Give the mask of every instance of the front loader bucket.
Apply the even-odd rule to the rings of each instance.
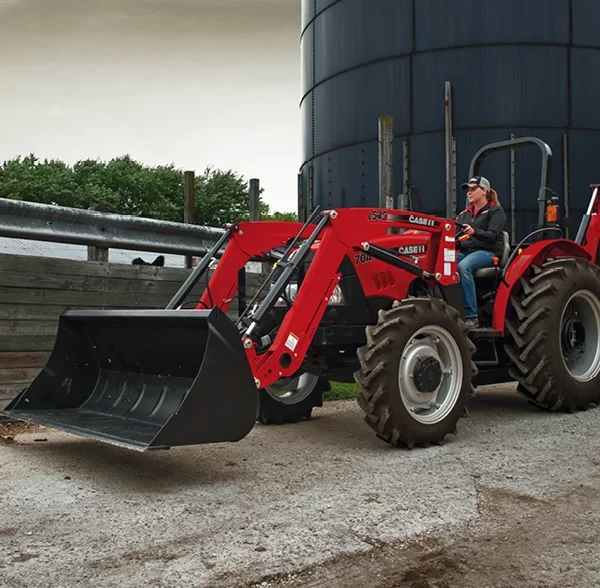
[[[236,327],[220,309],[207,310],[67,311],[61,316],[55,345],[47,364],[30,386],[11,402],[4,412],[11,417],[97,440],[141,451],[176,446],[241,440],[254,426],[258,409],[258,392]]]

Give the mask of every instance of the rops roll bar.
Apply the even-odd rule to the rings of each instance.
[[[471,162],[469,172],[469,178],[478,175],[480,167],[484,159],[493,152],[502,151],[522,146],[529,146],[533,145],[538,146],[542,154],[542,161],[540,186],[538,194],[538,203],[539,227],[545,227],[547,223],[545,214],[546,204],[546,194],[550,180],[552,152],[548,144],[536,137],[522,137],[508,140],[486,145],[476,153]]]

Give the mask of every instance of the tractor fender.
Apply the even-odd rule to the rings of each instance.
[[[532,265],[541,264],[545,259],[561,257],[575,257],[590,260],[591,256],[582,246],[573,241],[566,239],[555,239],[553,240],[545,240],[537,242],[524,249],[522,253],[516,256],[506,270],[504,279],[500,284],[495,298],[492,325],[493,329],[499,331],[504,335],[506,314],[510,303],[510,297],[514,287],[527,272]]]

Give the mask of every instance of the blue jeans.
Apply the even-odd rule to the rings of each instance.
[[[460,283],[465,309],[465,318],[478,318],[476,292],[473,274],[477,270],[489,267],[493,267],[493,259],[494,255],[491,251],[481,250],[477,250],[467,254],[463,253],[457,253],[458,268],[458,272],[460,276]]]

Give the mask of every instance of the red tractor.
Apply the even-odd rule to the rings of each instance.
[[[512,248],[506,234],[505,248],[495,267],[475,273],[480,307],[480,327],[470,330],[466,327],[455,252],[461,228],[454,221],[409,210],[351,208],[314,212],[306,223],[280,222],[245,222],[229,226],[221,239],[190,275],[165,310],[112,311],[66,310],[60,319],[56,343],[47,365],[31,385],[5,409],[9,416],[139,450],[243,439],[258,421],[265,423],[293,422],[310,417],[313,407],[320,406],[329,381],[358,382],[358,402],[370,427],[387,443],[409,447],[441,442],[455,430],[476,385],[514,381],[532,404],[543,409],[575,411],[597,406],[600,396],[600,349],[599,186],[593,186],[590,202],[575,240],[562,238],[555,198],[547,188],[551,149],[537,138],[524,138],[486,146],[473,159],[469,177],[475,176],[484,157],[492,152],[529,143],[542,149],[542,183],[539,194],[539,227]],[[274,268],[252,300],[246,303],[245,268],[249,261],[269,262]],[[225,246],[224,251],[199,301],[186,310],[186,298]],[[237,293],[241,309],[235,322],[225,314]]]

